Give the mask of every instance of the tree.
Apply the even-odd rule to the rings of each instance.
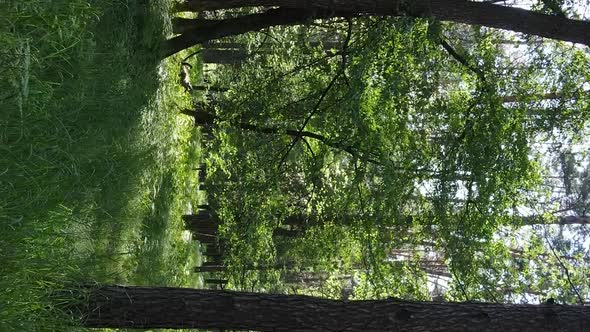
[[[282,331],[479,331],[515,331],[524,332],[563,331],[582,332],[590,330],[590,307],[551,304],[535,305],[507,305],[501,304],[424,302],[390,299],[371,301],[341,301],[302,296],[275,295],[240,292],[187,289],[183,288],[105,286],[88,288],[88,307],[80,308],[84,316],[83,324],[88,327],[137,328],[187,328],[235,330]]]
[[[196,44],[223,37],[261,30],[272,26],[301,24],[317,19],[325,19],[338,16],[353,17],[362,15],[391,16],[429,17],[439,20],[478,25],[509,30],[526,34],[590,45],[590,22],[568,19],[564,17],[538,13],[517,8],[506,7],[484,2],[476,2],[464,0],[423,0],[417,1],[389,0],[367,1],[345,0],[341,1],[319,0],[296,1],[292,0],[270,0],[198,1],[190,0],[180,9],[191,10],[211,10],[258,6],[268,6],[279,7],[265,12],[221,20],[208,20],[198,19],[193,21],[193,28],[165,42],[165,56],[169,56]]]
[[[261,7],[206,14],[217,20],[194,20],[191,24],[205,34],[253,27],[266,21],[293,25],[222,39],[222,43],[241,43],[251,56],[239,67],[217,66],[214,82],[229,89],[210,104],[212,117],[193,113],[197,122],[217,125],[207,162],[212,165],[209,198],[223,218],[218,236],[228,244],[226,258],[230,284],[239,289],[267,289],[280,286],[280,278],[267,271],[247,271],[247,279],[233,267],[272,265],[276,260],[314,258],[314,270],[342,275],[356,265],[363,269],[355,299],[397,296],[427,299],[426,277],[415,262],[387,264],[391,249],[415,246],[421,240],[435,241],[456,282],[444,298],[458,300],[519,301],[519,297],[507,298],[497,292],[498,286],[516,288],[520,280],[511,256],[497,254],[505,247],[493,238],[516,220],[515,208],[526,204],[526,196],[540,178],[530,148],[542,132],[551,132],[577,114],[584,119],[585,95],[574,93],[584,81],[585,49],[569,47],[547,40],[545,50],[560,61],[553,61],[529,48],[525,63],[513,60],[512,47],[497,42],[516,35],[498,30],[405,17],[352,16],[334,12],[320,20],[323,9],[277,8],[270,11]],[[317,222],[306,225],[305,232],[289,233],[297,237],[275,236],[291,215],[317,216]],[[330,54],[313,42],[337,41]],[[221,5],[242,6],[244,1],[224,1]],[[347,216],[355,216],[354,222],[344,222]],[[540,282],[538,289],[545,291],[549,288]]]

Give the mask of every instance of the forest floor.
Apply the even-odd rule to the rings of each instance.
[[[198,204],[196,164],[200,158],[199,136],[189,118],[178,114],[178,108],[190,106],[190,100],[177,81],[180,56],[161,61],[158,56],[159,44],[170,32],[169,1],[111,1],[65,0],[55,1],[33,0],[0,6],[0,42],[3,46],[0,58],[0,245],[0,331],[54,331],[79,330],[67,321],[69,314],[59,307],[60,299],[71,288],[82,282],[195,287],[200,284],[199,278],[191,272],[199,259],[197,244],[185,232],[181,217],[189,205]]]

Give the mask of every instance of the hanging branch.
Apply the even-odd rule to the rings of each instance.
[[[311,119],[319,110],[321,104],[329,92],[335,84],[340,75],[342,75],[346,78],[345,70],[347,63],[347,57],[348,46],[351,39],[352,33],[353,21],[348,17],[348,28],[346,37],[342,47],[342,60],[340,66],[338,70],[331,81],[321,95],[313,110],[312,110],[303,123],[299,130],[300,133],[304,131],[307,125]],[[288,156],[290,152],[298,141],[300,136],[295,136],[295,137],[290,144],[287,149],[287,150],[281,159],[278,165],[277,169],[280,169]],[[348,85],[348,79],[346,79],[347,83]]]
[[[467,302],[471,301],[471,299],[467,293],[464,286],[462,282],[458,277],[454,271],[451,272],[454,280],[456,280],[460,290],[464,297]]]
[[[348,24],[348,27],[347,34],[344,41],[342,48],[341,55],[341,68],[344,70],[346,66],[348,53],[349,45],[352,35],[353,22],[351,18],[347,17],[346,19]],[[349,79],[348,78],[345,72],[344,71],[343,76],[344,78],[348,87],[350,87]]]
[[[299,128],[298,133],[304,132],[305,128],[313,116],[320,108],[321,104],[329,92],[336,82],[338,78],[342,73],[342,70],[338,70],[338,71],[326,88],[322,93],[314,108],[306,118],[303,123],[301,127]],[[296,135],[287,148],[287,150],[284,154],[279,163],[276,169],[280,169],[291,151],[299,139],[299,135]]]
[[[312,138],[332,148],[346,152],[352,156],[360,159],[364,161],[378,165],[382,165],[380,162],[374,159],[363,157],[371,153],[362,151],[357,147],[336,142],[328,137],[314,132],[289,129],[284,129],[273,127],[264,127],[242,122],[231,122],[232,126],[246,130],[267,134],[284,134],[290,136],[294,139],[303,140],[306,144],[312,155],[315,159],[314,151],[305,138]],[[208,127],[212,126],[217,118],[216,116],[209,112],[203,111],[199,111],[188,109],[184,109],[180,111],[183,114],[193,117],[196,125]]]
[[[485,76],[483,72],[478,68],[470,64],[468,60],[457,52],[444,38],[442,35],[439,39],[439,44],[457,61],[468,69],[473,72],[483,81],[485,81]]]
[[[553,255],[556,259],[563,270],[565,272],[566,278],[570,286],[572,291],[576,296],[580,305],[584,305],[584,300],[578,290],[573,283],[571,279],[569,271],[557,253],[551,242],[548,237],[547,234],[546,228],[544,228],[543,235],[547,243],[551,250]]]
[[[302,140],[305,144],[310,152],[310,155],[311,153],[313,159],[317,158],[316,157],[314,152],[311,146],[306,138],[302,138]]]
[[[301,65],[297,66],[292,69],[278,75],[271,77],[263,82],[259,83],[257,90],[251,91],[250,95],[246,98],[239,102],[236,108],[240,108],[243,104],[255,97],[263,90],[272,84],[276,84],[276,82],[281,80],[290,75],[294,75],[303,70],[307,69],[324,61],[327,61],[336,56],[340,55],[340,52],[333,53],[327,54],[319,58],[314,59],[308,62]],[[301,101],[308,99],[311,96],[307,96],[303,98],[302,97]]]

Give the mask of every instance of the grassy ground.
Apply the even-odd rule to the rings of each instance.
[[[177,83],[178,59],[158,60],[158,44],[169,30],[168,3],[164,1],[145,1],[29,0],[0,5],[0,130],[0,289],[0,331],[63,331],[68,323],[56,308],[55,289],[68,288],[82,281],[109,283],[151,285],[196,286],[199,281],[190,271],[198,258],[196,244],[186,240],[180,216],[189,202],[195,200],[196,173],[191,170],[200,158],[196,135],[189,120],[177,114],[178,108],[189,104],[188,97]]]

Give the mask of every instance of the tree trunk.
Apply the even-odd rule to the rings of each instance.
[[[569,216],[555,217],[551,219],[546,219],[545,217],[537,215],[524,217],[514,216],[514,224],[521,225],[538,225],[542,224],[559,225],[590,225],[590,216]],[[311,226],[324,223],[323,222],[318,215],[295,214],[295,215],[287,216],[282,223],[294,227],[302,228],[306,226]],[[340,216],[323,216],[324,220],[336,221],[339,225],[348,225],[353,224],[355,220],[360,220],[364,217],[357,215],[342,215]],[[399,223],[404,222],[411,223],[415,216],[407,215],[402,219],[397,221]],[[429,217],[434,218],[434,216]]]
[[[276,228],[273,232],[273,237],[278,237],[289,238],[293,239],[301,237],[304,233],[300,230],[291,230],[278,227],[280,228]]]
[[[203,234],[216,235],[218,231],[219,220],[209,212],[205,210],[200,210],[197,214],[183,215],[182,218],[187,228],[194,233],[199,233]]]
[[[173,32],[177,34],[181,34],[189,31],[193,29],[200,28],[208,27],[211,21],[204,19],[197,18],[195,19],[179,17],[174,17],[172,20]]]
[[[522,224],[525,225],[548,224],[555,225],[590,225],[590,216],[571,216],[557,217],[551,220],[547,220],[542,216],[531,216],[529,217],[522,217]]]
[[[270,27],[278,25],[291,25],[300,24],[314,18],[322,18],[319,16],[315,17],[313,12],[308,10],[290,9],[279,9],[271,9],[264,13],[258,14],[245,15],[240,17],[221,20],[210,20],[210,24],[203,24],[180,35],[166,41],[164,47],[164,56],[168,57],[182,50],[204,42],[229,36],[242,34],[248,32],[261,30]],[[328,17],[328,13],[324,13],[323,17]]]
[[[203,244],[212,245],[216,244],[218,240],[217,236],[213,234],[199,233],[193,233],[192,236],[193,239],[198,241]]]
[[[227,271],[227,268],[223,265],[202,265],[194,268],[194,272],[197,273],[203,273],[207,272],[211,273],[216,272],[223,272]]]
[[[286,262],[282,264],[266,265],[247,265],[238,269],[245,271],[252,271],[259,270],[257,271],[271,270],[275,270],[292,269],[296,264],[292,262]],[[194,272],[198,273],[207,272],[223,272],[227,271],[227,267],[222,264],[224,263],[217,261],[212,262],[205,262],[200,266],[194,268]]]
[[[223,254],[222,250],[220,250],[221,248],[214,246],[207,246],[207,247],[204,254],[205,254],[205,256],[213,258],[218,258],[222,256]]]
[[[227,90],[227,88],[215,86],[199,85],[192,85],[192,90],[199,91],[218,92],[226,92]]]
[[[182,114],[193,117],[195,121],[195,125],[197,126],[201,126],[207,128],[211,128],[214,124],[215,116],[211,113],[205,110],[198,110],[184,109],[179,112]]]
[[[219,42],[210,42],[212,43],[207,42],[203,44],[203,48],[206,49],[216,50],[221,49],[229,49],[241,51],[245,53],[247,53],[246,49],[248,44],[236,42],[221,42],[217,41]]]
[[[194,10],[207,10],[226,9],[253,6],[277,6],[282,8],[268,10],[267,13],[247,15],[241,17],[218,21],[212,20],[210,24],[203,23],[181,35],[166,42],[165,49],[165,56],[169,56],[193,45],[227,36],[240,34],[279,25],[288,25],[301,24],[313,19],[319,19],[337,16],[353,16],[362,15],[431,17],[444,21],[486,26],[554,39],[590,45],[590,22],[568,19],[563,17],[538,13],[518,8],[465,0],[345,0],[192,0],[187,3],[187,8]]]
[[[302,296],[277,295],[222,291],[156,287],[152,288],[138,287],[104,286],[88,288],[88,307],[84,308],[85,317],[83,324],[87,327],[120,328],[182,328],[271,331],[337,331],[358,332],[397,331],[414,332],[423,331],[534,332],[556,331],[569,332],[590,332],[590,306],[548,305],[510,305],[504,304],[419,302],[390,299],[374,301],[341,301]]]
[[[206,175],[207,175],[205,170],[200,170],[198,174],[198,180],[200,184],[202,184],[206,182]],[[207,209],[208,211],[208,208]]]

